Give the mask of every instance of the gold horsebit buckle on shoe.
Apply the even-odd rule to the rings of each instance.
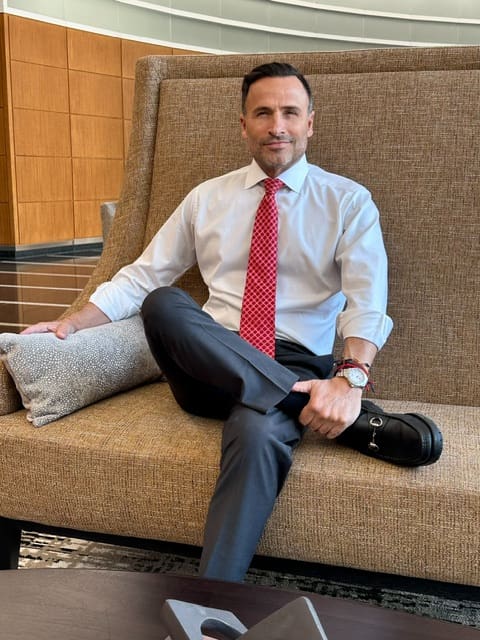
[[[373,430],[371,436],[371,440],[368,445],[369,450],[376,453],[380,451],[380,447],[375,441],[377,430],[381,429],[385,425],[381,417],[376,416],[369,419],[369,423]]]

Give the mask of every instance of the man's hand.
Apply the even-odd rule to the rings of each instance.
[[[327,380],[297,381],[291,390],[310,394],[310,400],[299,415],[299,420],[301,424],[316,432],[330,439],[336,438],[359,417],[361,406],[362,390],[350,387],[348,383],[344,378],[335,377]]]
[[[42,322],[29,326],[20,333],[24,334],[45,333],[50,332],[54,333],[58,339],[64,339],[75,332],[83,329],[100,325],[110,322],[110,318],[91,302],[88,302],[83,308],[69,316],[56,321],[46,322]]]
[[[63,320],[48,322],[42,322],[32,325],[20,332],[24,335],[38,333],[45,333],[50,332],[55,334],[57,338],[64,339],[69,335],[76,331],[75,325],[67,318]]]

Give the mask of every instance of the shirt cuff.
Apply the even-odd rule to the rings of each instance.
[[[127,296],[112,282],[107,282],[100,285],[92,295],[89,300],[99,308],[104,313],[109,317],[112,322],[128,318],[138,313],[140,307]]]
[[[337,332],[339,337],[343,340],[350,337],[357,337],[368,341],[372,343],[380,350],[386,342],[393,328],[393,321],[389,316],[383,313],[374,311],[367,312],[359,310],[355,310],[349,311],[347,310],[339,314],[337,322]]]

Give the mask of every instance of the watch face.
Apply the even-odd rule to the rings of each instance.
[[[349,383],[357,387],[361,387],[362,388],[366,386],[368,382],[368,377],[362,369],[358,368],[349,368],[344,370],[344,376],[348,379]]]

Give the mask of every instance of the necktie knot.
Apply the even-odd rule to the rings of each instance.
[[[266,194],[271,195],[269,194],[274,194],[284,185],[283,181],[278,178],[266,178],[263,182]]]

